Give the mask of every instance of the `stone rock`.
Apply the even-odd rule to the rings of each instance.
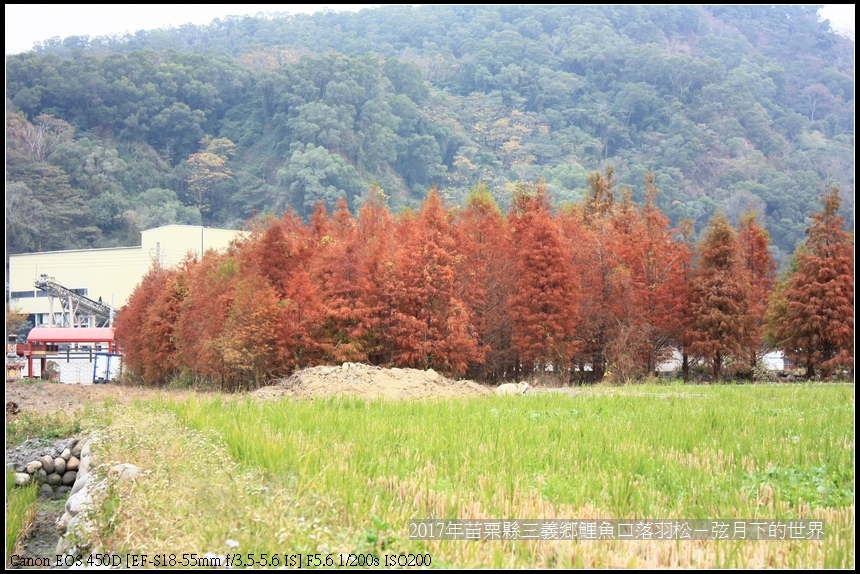
[[[90,452],[90,442],[86,441],[81,450],[78,454],[78,458],[81,458],[89,456]]]
[[[79,440],[71,450],[71,455],[77,458],[81,457],[83,447],[86,445],[86,439],[82,439],[84,440]]]
[[[22,473],[18,472],[20,473],[15,473],[15,486],[25,486],[29,483],[31,479],[31,475],[27,473]]]
[[[47,473],[42,469],[38,469],[35,474],[35,478],[40,484],[46,482],[47,480]]]
[[[66,471],[62,476],[62,484],[65,485],[70,486],[74,484],[76,480],[77,476],[77,472],[73,471]]]
[[[72,488],[66,485],[61,485],[56,488],[56,493],[59,495],[64,495],[70,491],[71,489]]]
[[[55,555],[61,556],[65,555],[68,551],[72,549],[74,545],[72,541],[65,537],[60,537],[57,544],[55,551]]]
[[[69,520],[67,531],[69,536],[72,540],[83,541],[91,540],[95,534],[93,524],[85,519],[84,514],[79,514]],[[92,551],[97,554],[99,553],[98,548],[93,548]]]
[[[525,382],[521,382],[519,383],[506,383],[497,387],[495,391],[496,395],[503,396],[525,394],[531,385]]]
[[[67,448],[65,449],[64,449],[60,455],[60,456],[64,461],[68,461],[71,456],[71,450]]]
[[[38,492],[38,496],[41,498],[50,498],[54,492],[53,487],[48,483],[46,483],[41,485]]]
[[[70,495],[73,495],[85,488],[90,479],[89,475],[84,476],[80,476],[79,472],[78,478],[75,482],[71,489]]]
[[[60,484],[62,480],[62,476],[58,473],[54,472],[47,476],[46,483],[51,486],[56,486]]]
[[[46,455],[41,457],[40,461],[44,470],[49,474],[54,472],[54,459],[50,455]]]
[[[92,504],[91,498],[87,489],[83,489],[78,492],[70,496],[66,502],[65,507],[66,511],[73,515],[76,515],[85,507]]]
[[[66,470],[70,471],[79,469],[80,461],[77,457],[72,456],[70,458],[66,464]]]
[[[42,468],[42,463],[39,461],[32,461],[27,463],[25,467],[26,468],[26,472],[30,474],[34,474],[38,470]]]
[[[83,476],[89,474],[90,457],[80,458],[79,468],[78,469],[79,476]]]
[[[56,525],[57,529],[61,534],[65,534],[67,532],[68,526],[69,521],[72,519],[72,515],[68,512],[64,512],[62,516],[56,521]]]
[[[66,460],[60,457],[58,457],[53,461],[54,465],[54,471],[59,474],[63,474],[66,470]]]
[[[110,472],[118,477],[119,481],[128,480],[134,480],[140,470],[135,465],[128,463],[122,463],[112,467]]]

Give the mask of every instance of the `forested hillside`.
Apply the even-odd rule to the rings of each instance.
[[[293,210],[306,219],[320,198],[331,211],[341,196],[355,214],[375,184],[384,191],[391,209],[418,208],[434,184],[447,205],[464,205],[470,190],[484,183],[501,209],[509,210],[517,183],[544,180],[555,208],[583,201],[590,173],[613,165],[618,183],[631,189],[633,201],[645,203],[645,173],[654,172],[658,205],[674,224],[686,217],[700,233],[718,208],[735,224],[744,212],[757,211],[778,264],[786,266],[828,185],[842,189],[841,211],[854,229],[854,41],[837,35],[817,19],[817,6],[392,6],[353,13],[322,12],[312,16],[244,17],[114,38],[71,38],[44,43],[34,52],[7,57],[7,253],[134,244],[141,229],[174,222],[239,227],[255,215]]]

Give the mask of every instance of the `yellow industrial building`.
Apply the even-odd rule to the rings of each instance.
[[[76,327],[97,327],[98,313],[103,308],[118,309],[124,305],[142,278],[157,260],[162,267],[171,267],[180,263],[189,252],[199,255],[209,249],[222,250],[242,232],[233,230],[183,225],[169,225],[142,231],[140,247],[129,247],[75,250],[9,255],[8,296],[12,306],[27,315],[33,326],[48,325]],[[76,319],[72,319],[72,308],[77,312]]]

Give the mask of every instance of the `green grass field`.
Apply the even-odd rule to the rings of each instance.
[[[200,395],[179,399],[167,395],[131,403],[111,400],[87,409],[84,431],[97,430],[103,438],[94,448],[96,473],[104,475],[112,464],[129,461],[143,470],[135,482],[116,484],[94,518],[97,526],[92,551],[176,557],[176,565],[213,565],[202,556],[249,555],[319,554],[323,562],[330,555],[336,565],[350,554],[378,557],[419,552],[431,556],[431,567],[834,567],[854,568],[854,385],[819,384],[793,385],[595,387],[570,395],[556,393],[416,402],[366,402],[346,399],[261,401],[245,396]],[[526,519],[824,519],[824,541],[499,541],[409,540],[407,526],[410,518]]]
[[[415,402],[364,402],[356,400],[260,401],[239,397],[150,400],[112,409],[111,437],[99,454],[107,463],[134,462],[146,471],[105,521],[112,526],[101,547],[124,553],[229,553],[374,554],[421,553],[431,555],[433,567],[627,567],[638,566],[761,567],[854,567],[854,385],[812,385],[668,386],[588,389],[573,396],[554,394]],[[408,539],[407,521],[420,518],[547,519],[782,518],[825,520],[825,541],[420,541]]]

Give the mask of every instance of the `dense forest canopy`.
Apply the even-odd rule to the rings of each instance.
[[[351,13],[229,18],[204,26],[190,25],[111,38],[74,37],[43,42],[35,51],[7,57],[7,253],[134,244],[141,229],[175,222],[240,228],[251,217],[293,209],[307,220],[319,199],[331,210],[342,196],[352,211],[362,207],[372,188],[384,191],[393,210],[419,207],[433,185],[448,206],[463,205],[470,190],[483,183],[503,210],[509,209],[518,182],[544,179],[555,209],[584,200],[590,172],[612,166],[619,185],[630,187],[634,201],[645,202],[645,173],[654,172],[658,206],[674,224],[689,218],[700,233],[718,208],[736,225],[743,213],[755,211],[770,236],[773,257],[782,268],[803,239],[822,192],[830,186],[842,189],[841,213],[854,229],[854,43],[817,20],[818,6],[390,6]]]

